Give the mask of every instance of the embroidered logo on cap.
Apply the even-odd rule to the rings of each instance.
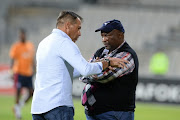
[[[105,25],[105,26],[111,22],[107,22],[103,24]]]

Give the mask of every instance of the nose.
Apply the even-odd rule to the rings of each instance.
[[[102,42],[106,42],[108,40],[107,37],[102,37]]]
[[[81,36],[81,31],[79,31],[79,36]]]

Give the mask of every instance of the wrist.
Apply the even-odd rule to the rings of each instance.
[[[105,71],[109,66],[108,67],[108,62],[107,61],[103,59],[101,62],[102,62],[103,66],[102,72],[103,71]]]
[[[108,68],[110,65],[110,59],[106,58],[104,59],[108,64]]]

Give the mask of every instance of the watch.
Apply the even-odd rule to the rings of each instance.
[[[107,62],[108,62],[108,66],[110,66],[110,60],[107,58],[103,59]]]

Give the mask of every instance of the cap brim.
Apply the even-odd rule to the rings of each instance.
[[[96,30],[94,31],[97,32],[98,32],[102,30],[102,27]]]
[[[107,29],[107,26],[102,26],[102,27],[94,31],[96,32],[100,31],[108,33],[112,31],[113,30]]]

